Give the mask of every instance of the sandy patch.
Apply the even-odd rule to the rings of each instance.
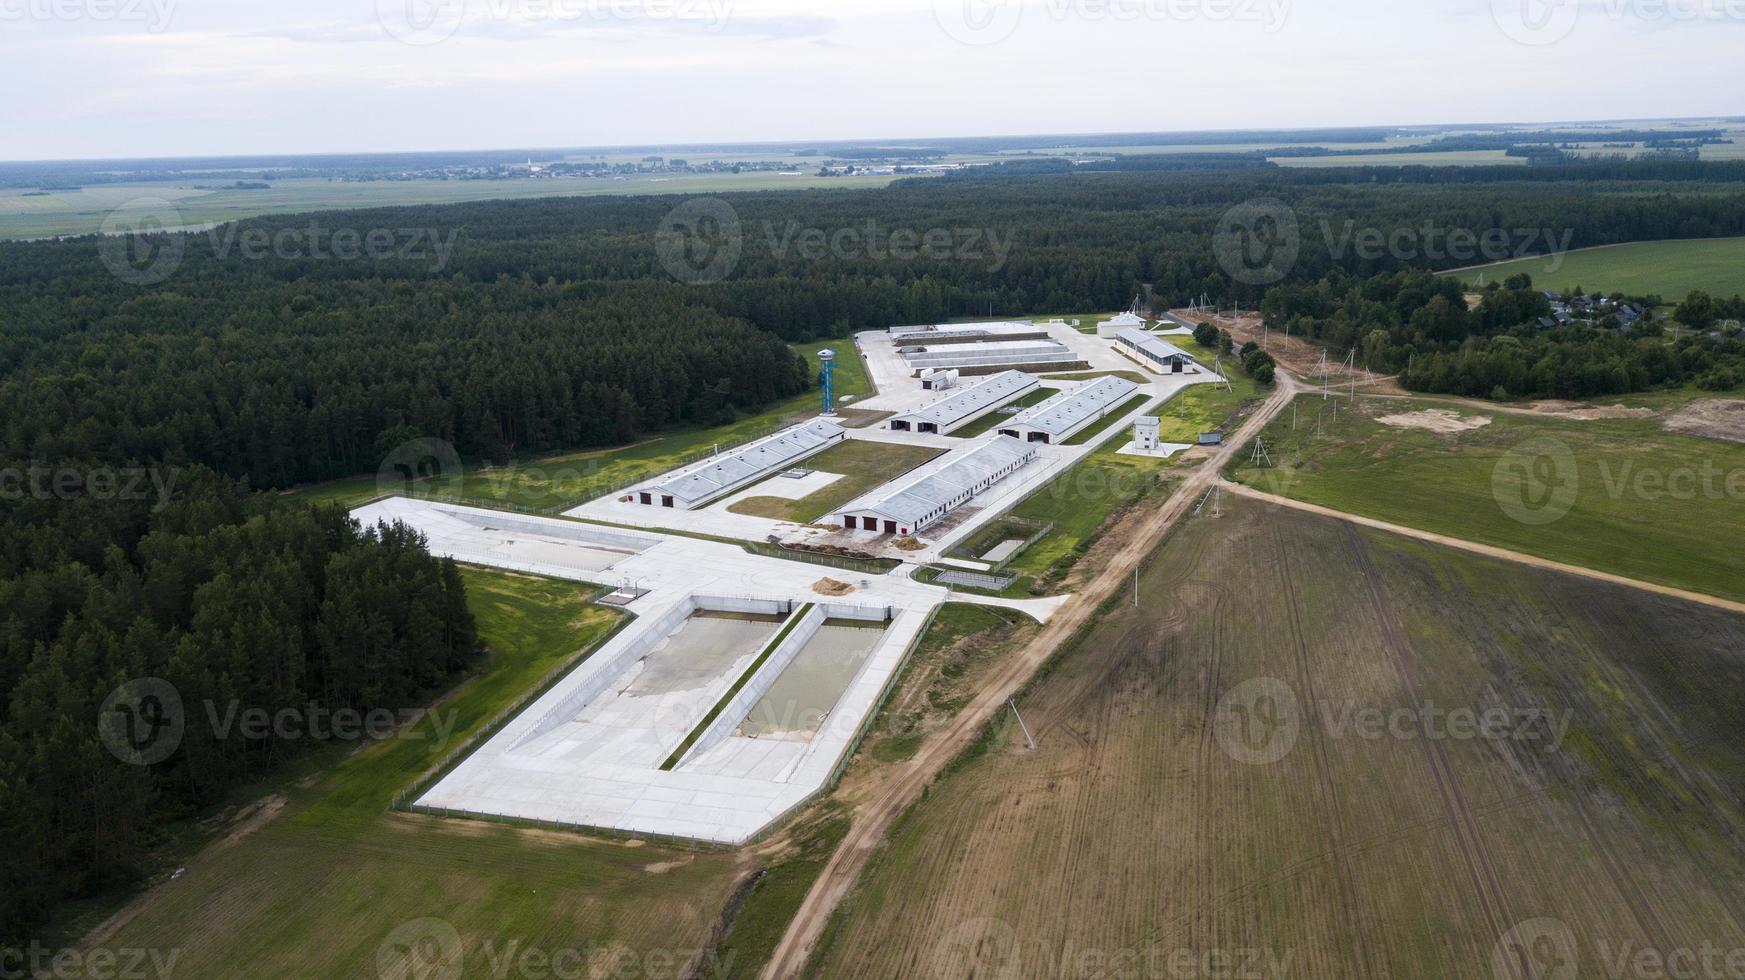
[[[1653,417],[1656,413],[1650,408],[1631,408],[1621,404],[1609,406],[1591,406],[1584,403],[1558,400],[1531,402],[1532,411],[1544,414],[1552,414],[1562,418],[1581,421],[1627,419]]]
[[[1455,434],[1488,426],[1494,421],[1488,416],[1463,416],[1456,412],[1445,409],[1428,409],[1420,411],[1379,417],[1377,422],[1391,427],[1403,429],[1423,429],[1442,434]]]
[[[281,795],[272,795],[244,809],[238,816],[238,823],[234,830],[223,839],[222,845],[227,846],[234,844],[246,838],[272,820],[286,806],[287,798]]]
[[[1723,399],[1707,399],[1690,403],[1662,423],[1664,430],[1675,433],[1745,443],[1745,400]]]
[[[812,586],[813,591],[821,595],[830,596],[846,596],[856,591],[854,586],[829,578],[823,578],[816,582]]]
[[[644,866],[644,872],[653,875],[658,875],[687,866],[694,861],[694,857],[687,857],[682,859],[664,862],[652,863]]]

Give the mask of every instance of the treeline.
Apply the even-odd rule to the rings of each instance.
[[[1642,240],[1745,235],[1745,169],[1724,165],[1607,164],[1527,173],[1464,167],[1440,184],[1432,167],[984,176],[900,181],[886,190],[771,192],[731,196],[735,255],[721,280],[692,286],[675,280],[660,230],[680,198],[618,197],[486,202],[268,218],[172,238],[184,249],[180,264],[164,282],[133,286],[109,273],[96,240],[0,244],[0,453],[19,459],[95,458],[206,466],[265,488],[374,470],[396,441],[418,434],[454,442],[463,456],[488,459],[625,442],[672,425],[714,423],[804,391],[814,379],[787,345],[869,327],[1050,310],[1117,309],[1143,294],[1155,309],[1202,299],[1253,306],[1265,291],[1221,264],[1213,237],[1232,206],[1273,198],[1293,209],[1299,246],[1282,273],[1287,284],[1462,264],[1416,230],[1510,231],[1517,252]],[[298,253],[253,257],[236,243],[245,235],[290,236],[312,225],[328,231],[427,230],[421,255],[346,260]],[[1365,251],[1356,233],[1406,231],[1405,247]],[[943,237],[921,249],[892,247],[933,233]],[[811,234],[830,244],[821,251],[804,246]]]
[[[206,466],[267,488],[372,471],[398,443],[421,436],[447,439],[463,456],[505,461],[514,453],[617,444],[679,423],[712,424],[806,390],[812,381],[803,360],[770,334],[691,302],[676,288],[640,296],[610,296],[588,286],[505,276],[480,279],[423,276],[402,262],[361,269],[358,263],[224,260],[191,249],[181,269],[163,285],[140,289],[114,280],[81,243],[20,247],[12,258],[43,266],[43,278],[0,289],[0,419],[0,455],[25,460],[84,458]]]
[[[388,710],[393,720],[428,700],[475,660],[478,641],[455,564],[429,556],[417,534],[400,525],[360,528],[336,508],[277,507],[210,471],[156,472],[141,482],[123,470],[106,490],[91,491],[100,466],[61,460],[48,475],[6,467],[0,486],[0,691],[0,832],[9,844],[0,855],[0,949],[29,941],[58,902],[128,885],[146,871],[149,852],[181,821],[332,733],[319,712]],[[261,734],[224,720],[285,710],[299,720],[292,733]],[[57,479],[66,472],[92,481],[76,491]],[[123,687],[153,677],[167,683],[174,697],[162,697],[163,685]],[[124,695],[104,714],[105,701],[119,689]]]
[[[1268,291],[1260,308],[1271,330],[1317,342],[1341,353],[1355,352],[1358,367],[1398,376],[1409,390],[1502,399],[1529,397],[1581,399],[1691,383],[1719,392],[1745,384],[1745,345],[1738,336],[1714,335],[1705,329],[1729,313],[1745,308],[1745,300],[1718,301],[1697,293],[1680,308],[1679,318],[1697,329],[1669,344],[1658,322],[1641,322],[1628,334],[1605,321],[1593,326],[1574,324],[1541,331],[1539,321],[1551,312],[1549,302],[1524,275],[1491,287],[1470,308],[1460,281],[1419,269],[1357,280],[1337,273],[1310,284],[1277,287]]]

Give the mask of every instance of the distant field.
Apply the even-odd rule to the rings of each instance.
[[[1745,947],[1745,859],[1737,845],[1745,795],[1745,617],[1357,529],[1347,524],[1226,498],[1222,516],[1191,519],[1144,567],[1140,607],[1115,602],[1016,701],[1038,746],[1031,750],[1006,711],[899,821],[822,937],[807,976],[990,977],[1510,978],[1650,976],[1613,967],[1620,951]],[[1501,718],[1484,731],[1454,717]]]
[[[1521,272],[1531,274],[1536,287],[1561,291],[1579,286],[1591,292],[1623,292],[1634,295],[1659,294],[1670,303],[1681,299],[1694,289],[1725,297],[1745,295],[1745,238],[1732,238],[1635,243],[1569,252],[1561,256],[1536,257],[1459,271],[1461,278],[1474,283],[1482,273],[1487,284]]]
[[[1291,157],[1271,157],[1272,162],[1286,168],[1318,167],[1389,166],[1466,166],[1487,165],[1526,166],[1525,158],[1508,156],[1505,150],[1471,150],[1467,151],[1438,151],[1403,154],[1356,154],[1347,156]]]
[[[1509,413],[1430,399],[1359,398],[1356,404],[1309,395],[1298,398],[1295,431],[1288,411],[1263,434],[1274,468],[1239,467],[1234,478],[1248,485],[1328,507],[1638,579],[1745,600],[1745,522],[1738,517],[1745,504],[1745,444],[1665,433],[1660,422],[1677,404],[1656,409],[1657,417],[1585,421]],[[1490,424],[1452,435],[1386,425],[1376,420],[1428,410],[1449,410],[1462,419],[1491,418]],[[1569,494],[1567,515],[1547,521],[1556,511],[1559,493]],[[1514,519],[1504,502],[1515,503],[1538,524]]]
[[[479,181],[443,180],[381,181],[349,183],[317,179],[276,180],[267,190],[196,190],[192,182],[98,185],[74,191],[51,191],[47,197],[23,196],[29,189],[0,189],[0,240],[97,233],[110,212],[145,197],[169,201],[186,226],[197,228],[262,215],[403,205],[456,203],[465,201],[638,194],[699,194],[817,187],[868,188],[888,186],[894,177],[817,178],[815,163],[800,176],[784,176],[771,172],[661,176],[639,175],[622,179],[578,179]]]

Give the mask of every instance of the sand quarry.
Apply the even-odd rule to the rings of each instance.
[[[1745,443],[1745,400],[1709,399],[1690,403],[1665,421],[1662,427],[1671,432]]]
[[[1489,416],[1463,416],[1457,412],[1445,409],[1428,409],[1419,411],[1378,417],[1377,422],[1394,428],[1405,429],[1421,429],[1443,434],[1456,434],[1488,426],[1494,420]]]

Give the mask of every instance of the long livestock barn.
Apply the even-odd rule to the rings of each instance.
[[[1051,398],[1021,413],[999,428],[1000,434],[1031,443],[1056,444],[1062,443],[1117,408],[1139,391],[1139,386],[1123,378],[1111,376],[1084,383],[1076,389]]]
[[[1014,369],[1048,369],[1066,371],[1081,369],[1085,364],[1080,355],[1065,344],[1051,339],[944,344],[936,346],[901,346],[899,352],[914,373],[927,369],[957,369],[966,374],[991,374]]]
[[[772,436],[711,458],[704,462],[675,472],[658,484],[633,493],[630,498],[643,505],[692,510],[775,473],[846,439],[846,430],[836,423],[819,418],[784,430]]]
[[[995,322],[893,327],[889,331],[892,342],[899,346],[915,345],[967,343],[997,340],[1040,339],[1048,336],[1044,328],[1028,322],[999,321]]]
[[[948,434],[988,414],[1001,406],[1038,388],[1039,380],[1034,376],[1016,371],[1007,371],[987,378],[969,387],[934,401],[914,411],[894,416],[889,423],[890,430],[925,434]]]
[[[1159,374],[1182,373],[1198,365],[1194,358],[1181,349],[1156,336],[1139,329],[1124,329],[1116,336],[1115,347],[1122,354]]]
[[[868,530],[890,535],[912,535],[937,522],[1034,460],[1038,453],[1036,447],[1001,435],[986,444],[957,452],[959,458],[930,475],[919,478],[873,504],[845,511],[841,518],[844,527],[850,530]]]

